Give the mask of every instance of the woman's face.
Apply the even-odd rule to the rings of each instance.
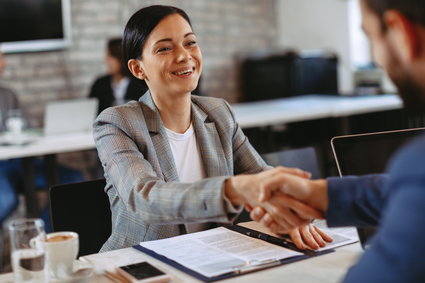
[[[113,76],[121,74],[121,61],[117,58],[113,56],[107,50],[105,57],[105,63],[107,67],[107,72],[108,74]]]
[[[198,82],[202,69],[202,55],[198,45],[196,36],[188,22],[178,14],[173,14],[161,20],[151,33],[145,43],[142,54],[142,58],[139,62],[142,73],[147,84],[152,93],[157,94],[184,94],[189,93],[197,87]]]

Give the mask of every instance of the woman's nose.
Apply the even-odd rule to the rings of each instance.
[[[179,47],[177,51],[177,61],[180,62],[186,62],[192,59],[190,52],[186,49],[182,47]]]

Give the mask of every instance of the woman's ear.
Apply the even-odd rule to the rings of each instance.
[[[137,78],[144,80],[146,79],[146,75],[143,69],[142,62],[139,60],[134,59],[130,59],[128,62],[128,67],[131,73]]]

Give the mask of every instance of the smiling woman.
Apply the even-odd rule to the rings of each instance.
[[[94,135],[98,152],[104,168],[107,184],[105,190],[108,194],[111,205],[113,229],[111,236],[101,249],[104,251],[132,246],[142,241],[154,240],[207,229],[219,223],[231,223],[241,211],[243,204],[267,206],[292,224],[308,224],[310,219],[301,218],[311,209],[299,202],[300,215],[268,203],[258,203],[260,189],[279,186],[279,179],[284,172],[308,177],[305,172],[295,169],[268,167],[252,147],[235,120],[229,104],[222,99],[207,97],[198,97],[190,94],[197,86],[202,70],[202,54],[188,16],[184,11],[175,7],[155,5],[141,9],[131,17],[125,28],[123,42],[123,53],[129,69],[135,77],[145,81],[149,89],[137,102],[133,101],[125,105],[108,108],[99,115],[94,126]],[[319,230],[308,225],[289,232],[298,246],[303,249],[305,244],[315,249],[331,240]]]

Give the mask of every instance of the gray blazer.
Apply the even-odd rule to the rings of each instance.
[[[133,101],[124,105],[108,108],[99,115],[94,124],[94,136],[96,145],[105,173],[107,184],[105,188],[110,200],[112,215],[112,234],[102,248],[101,252],[135,245],[142,241],[161,239],[187,233],[183,224],[213,222],[230,223],[242,209],[236,208],[224,197],[223,186],[226,179],[235,174],[260,172],[266,168],[266,164],[252,147],[236,122],[230,107],[224,100],[216,98],[192,96],[191,112],[193,125],[199,146],[207,178],[193,183],[183,183],[179,181],[167,135],[158,111],[148,91],[140,98],[139,102]]]

